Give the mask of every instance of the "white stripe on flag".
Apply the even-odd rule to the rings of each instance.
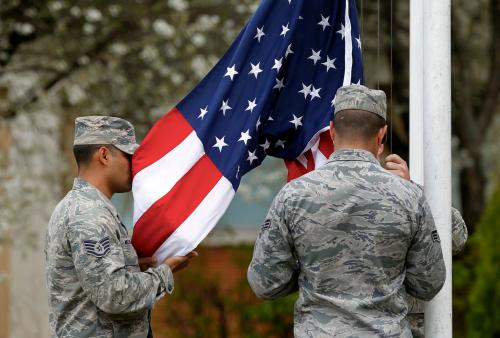
[[[321,166],[325,163],[326,163],[327,159],[323,153],[319,150],[320,140],[322,139],[318,138],[317,142],[315,143],[311,149],[312,154],[314,159],[315,169],[319,168]]]
[[[349,16],[349,0],[346,0],[345,21],[345,62],[344,73],[343,86],[351,85],[352,71],[352,65],[353,61],[352,54],[352,41],[351,28],[351,24]]]
[[[134,207],[133,224],[135,224],[145,211],[149,209],[156,201],[166,195],[172,188],[193,166],[204,154],[203,145],[194,130],[177,146],[157,161],[145,168],[135,175],[132,188],[134,197]]]
[[[213,228],[217,223],[224,213],[235,195],[235,192],[229,180],[223,176],[193,212],[170,236],[159,248],[154,255],[159,263],[163,262],[167,257],[185,255],[198,246],[198,245]]]

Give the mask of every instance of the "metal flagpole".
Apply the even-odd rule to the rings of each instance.
[[[424,179],[423,126],[423,4],[422,0],[410,0],[410,81],[409,85],[410,89],[410,97],[409,102],[410,113],[409,134],[410,138],[409,147],[409,151],[410,175],[413,181],[422,185],[424,184]]]
[[[424,135],[423,142],[425,189],[425,194],[430,204],[440,237],[446,269],[446,281],[442,289],[436,297],[425,306],[425,337],[430,338],[452,338],[452,323],[451,224],[451,47],[450,38],[451,25],[450,14],[451,0],[423,0],[423,16],[425,20],[423,28],[423,110],[424,116],[423,127]]]

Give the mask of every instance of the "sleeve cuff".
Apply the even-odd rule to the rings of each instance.
[[[169,266],[165,264],[161,264],[158,268],[156,268],[162,282],[160,287],[158,296],[161,296],[166,293],[170,294],[173,292],[174,288],[174,280],[172,272]]]

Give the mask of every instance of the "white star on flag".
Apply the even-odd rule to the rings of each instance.
[[[248,155],[249,155],[247,159],[250,163],[251,166],[253,162],[253,161],[258,159],[258,158],[255,154],[256,150],[255,150],[252,152],[248,151]]]
[[[225,136],[221,137],[223,138],[214,137],[216,138],[216,143],[211,147],[218,148],[221,153],[223,147],[227,146],[229,145],[224,142]]]
[[[312,88],[310,95],[311,95],[311,102],[314,98],[318,97],[316,98],[321,98],[320,94],[319,96],[319,90],[320,92],[321,88],[315,88],[313,85]]]
[[[261,124],[260,117],[260,116],[259,117],[256,124],[256,132]]]
[[[253,74],[257,80],[257,78],[259,73],[262,72],[262,69],[260,69],[260,62],[256,65],[255,66],[252,62],[251,65],[252,70],[248,73],[250,74]]]
[[[289,24],[288,22],[286,26],[282,25],[282,32],[280,34],[281,37],[282,35],[284,38],[290,29],[288,28]]]
[[[337,30],[337,33],[341,34],[342,38],[343,41],[345,38],[346,33],[346,29],[344,25],[345,24],[341,24],[341,28],[338,32]]]
[[[241,135],[238,141],[242,141],[246,146],[248,141],[249,140],[253,138],[250,136],[249,129],[245,132],[241,132]]]
[[[235,64],[231,67],[227,67],[227,70],[225,76],[224,74],[224,78],[226,76],[230,77],[231,81],[233,81],[234,76],[238,73],[235,68]]]
[[[248,102],[248,107],[244,110],[247,111],[253,112],[253,109],[257,106],[256,102],[256,98],[255,97],[253,101],[247,100]]]
[[[336,100],[336,95],[335,95],[331,102],[331,103],[332,108],[335,104]]]
[[[286,52],[285,53],[285,58],[290,54],[294,54],[293,50],[291,49],[292,45],[291,43],[290,43],[287,48]]]
[[[278,89],[279,91],[283,88],[285,87],[284,82],[283,84],[284,79],[283,77],[280,81],[280,79],[276,78],[275,80],[276,82],[275,87],[274,85],[273,89]]]
[[[302,90],[298,91],[298,93],[300,93],[304,94],[304,98],[307,99],[307,97],[311,92],[311,85],[306,86],[303,82],[302,85]]]
[[[264,152],[265,151],[270,147],[270,144],[268,140],[267,139],[266,137],[265,143],[259,145],[263,148]]]
[[[276,147],[280,147],[284,148],[285,146],[285,142],[287,141],[278,139],[276,142],[275,147],[278,148]]]
[[[197,117],[200,118],[203,120],[204,116],[208,113],[208,106],[204,107],[206,108],[200,108],[200,115]]]
[[[325,27],[331,26],[329,22],[328,23],[329,17],[329,16],[325,18],[321,13],[321,20],[322,21],[318,22],[318,25],[322,26],[323,30],[323,31],[327,28]]]
[[[359,37],[355,39],[357,43],[359,49],[363,48],[362,47],[362,45],[360,37],[358,36]]]
[[[297,130],[299,126],[302,126],[302,122],[301,121],[303,117],[303,116],[298,117],[293,114],[293,120],[289,121],[289,122],[293,124],[296,130]]]
[[[257,27],[257,32],[254,38],[254,39],[257,38],[259,43],[260,43],[260,41],[261,37],[265,35],[264,30],[263,32],[264,26],[263,26],[260,28]]]
[[[312,52],[312,55],[307,58],[313,60],[313,61],[316,66],[317,60],[318,62],[321,58],[320,54],[321,52],[321,50],[320,50],[317,52],[312,49],[311,48]]]
[[[282,62],[283,58],[278,59],[274,59],[274,66],[270,69],[276,69],[278,73],[279,72],[281,67],[282,67]]]
[[[231,110],[232,109],[228,104],[228,100],[225,101],[223,100],[220,110],[224,112],[223,113],[224,117],[227,110]]]
[[[336,59],[335,58],[331,59],[327,56],[327,61],[321,64],[324,65],[326,68],[327,73],[331,68],[336,69],[336,67],[334,63]]]

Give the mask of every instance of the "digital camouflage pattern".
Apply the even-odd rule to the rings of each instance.
[[[344,110],[362,110],[374,113],[386,120],[386,96],[385,91],[370,89],[362,85],[350,85],[348,86],[341,87],[336,91],[335,102],[335,109],[334,114]]]
[[[463,250],[468,237],[468,233],[466,225],[458,209],[452,208],[452,248],[452,254],[454,255]],[[413,297],[409,296],[409,312],[408,317],[412,333],[414,338],[424,338],[424,306],[423,302]]]
[[[74,145],[89,145],[110,144],[115,146],[119,149],[129,154],[133,154],[139,145],[136,143],[135,130],[131,123],[123,119],[109,116],[86,116],[76,118],[75,123],[75,130]]]
[[[76,178],[72,189],[56,207],[49,222],[45,245],[46,265],[46,275],[49,297],[49,318],[51,328],[55,337],[147,337],[149,330],[149,311],[157,300],[164,295],[173,291],[173,277],[170,268],[163,264],[156,268],[151,268],[144,272],[140,272],[137,255],[131,244],[129,235],[116,210],[107,197],[86,181],[80,178]]]
[[[287,184],[275,198],[255,244],[253,257],[248,270],[248,282],[258,297],[269,299],[277,298],[298,290],[299,296],[295,306],[295,319],[294,332],[296,337],[412,337],[407,318],[408,307],[407,293],[424,300],[430,300],[441,288],[445,279],[445,270],[440,243],[429,206],[420,187],[384,170],[372,154],[363,150],[342,150],[334,152],[325,165]]]

